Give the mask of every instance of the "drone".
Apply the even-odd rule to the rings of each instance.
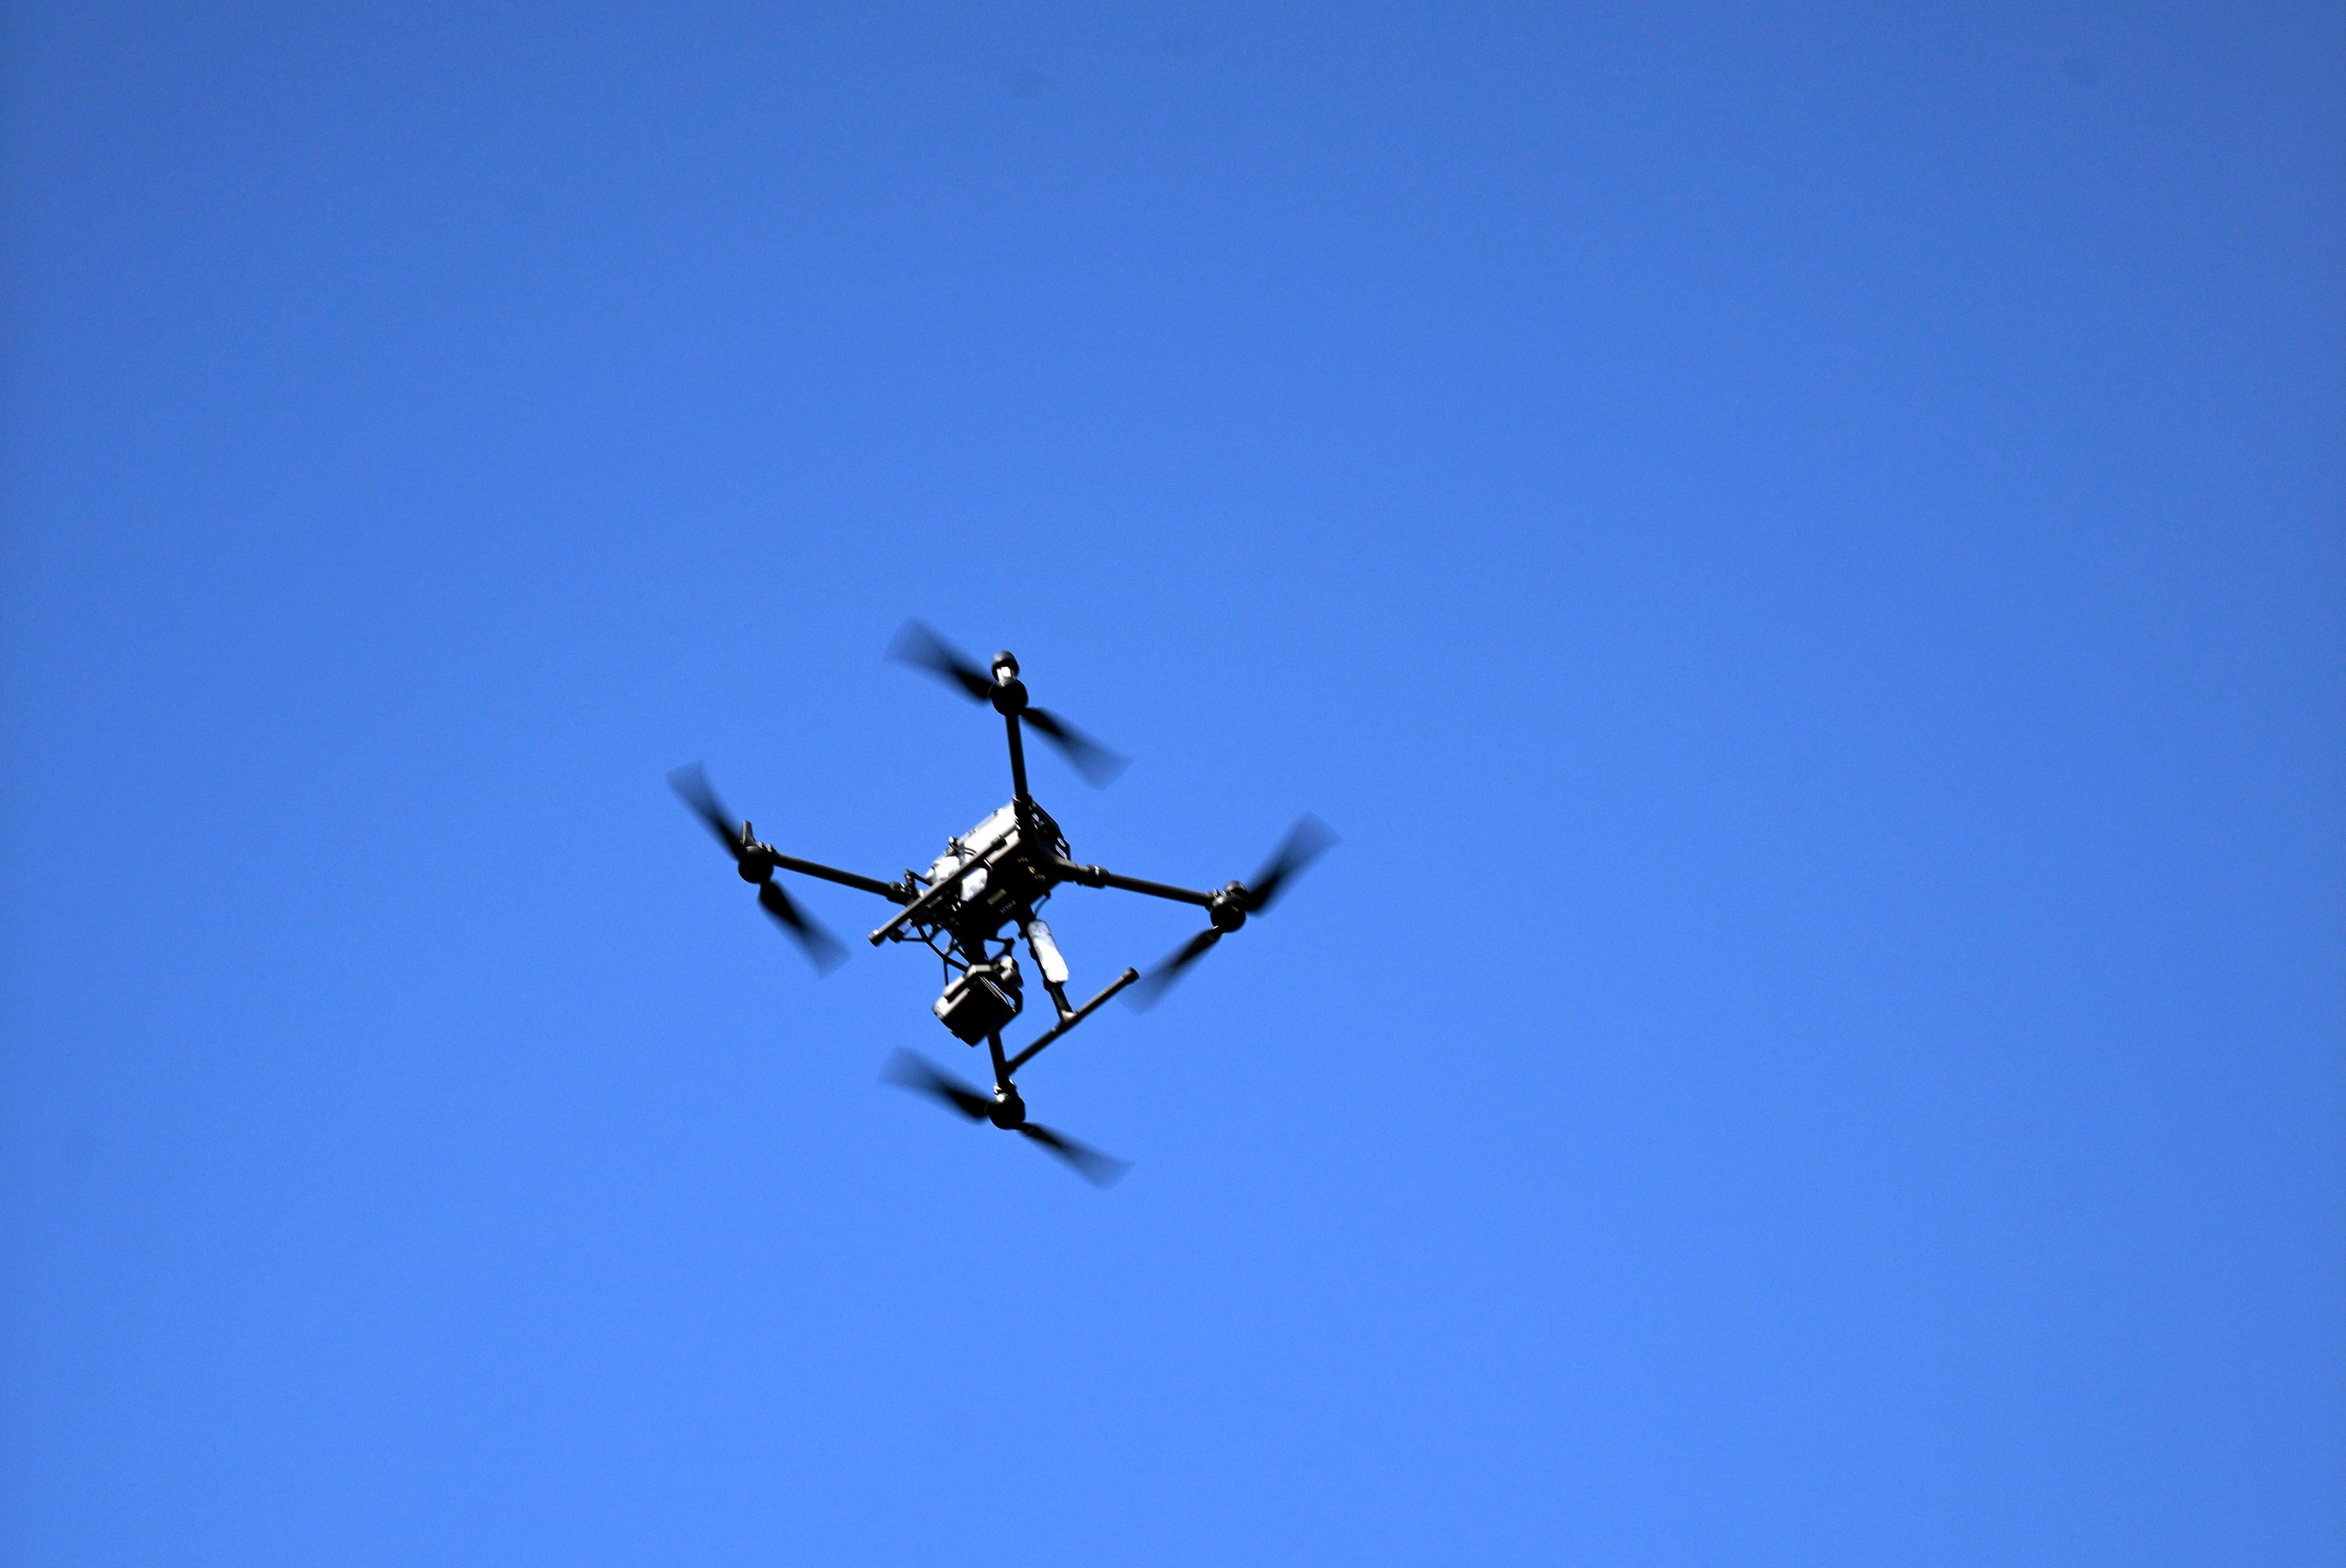
[[[845,960],[843,944],[795,901],[776,877],[784,871],[856,889],[900,906],[868,939],[872,944],[918,942],[942,960],[944,986],[930,1011],[965,1046],[988,1045],[994,1084],[990,1096],[908,1050],[892,1056],[881,1080],[935,1100],[966,1119],[1023,1135],[1100,1186],[1114,1184],[1129,1166],[1029,1119],[1014,1075],[1118,993],[1133,987],[1127,1002],[1146,1009],[1220,941],[1268,910],[1299,874],[1336,840],[1313,816],[1303,816],[1252,879],[1199,891],[1142,879],[1076,861],[1062,830],[1029,791],[1023,732],[1030,728],[1096,788],[1114,779],[1127,761],[1064,718],[1031,704],[1015,657],[1005,649],[982,667],[921,622],[902,627],[887,657],[931,672],[974,702],[990,705],[1005,720],[1014,797],[947,845],[923,873],[909,870],[892,882],[788,855],[758,839],[750,821],[730,816],[697,762],[670,772],[669,784],[725,848],[764,910],[824,974]],[[1056,890],[1066,884],[1119,889],[1201,908],[1209,925],[1144,973],[1129,966],[1088,1000],[1071,1005],[1066,988],[1071,972],[1041,911]],[[1025,973],[1013,950],[1022,940],[1056,1016],[1033,1040],[1006,1051],[1002,1034],[1024,1012]]]

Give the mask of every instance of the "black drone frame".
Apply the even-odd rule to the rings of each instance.
[[[985,671],[916,621],[901,631],[890,657],[923,667],[997,711],[1004,718],[1014,791],[1012,801],[948,847],[926,875],[908,870],[892,882],[781,853],[725,811],[696,764],[670,774],[671,784],[734,855],[740,876],[759,886],[759,901],[825,972],[845,956],[837,941],[795,905],[773,877],[780,870],[872,893],[901,907],[868,937],[871,942],[917,942],[935,952],[944,963],[947,988],[933,1010],[949,1029],[971,1045],[983,1037],[989,1048],[994,1086],[990,1101],[905,1052],[891,1065],[891,1079],[942,1100],[962,1115],[1035,1138],[1096,1181],[1113,1180],[1123,1166],[1028,1120],[1014,1074],[1118,993],[1137,983],[1132,1001],[1148,1007],[1217,942],[1269,907],[1290,880],[1334,840],[1323,825],[1305,816],[1253,880],[1203,891],[1138,878],[1073,860],[1063,833],[1029,790],[1023,730],[1030,726],[1096,786],[1120,773],[1125,762],[1056,714],[1031,705],[1013,655],[1001,651]],[[1209,925],[1144,975],[1130,967],[1078,1006],[1066,993],[1066,969],[1038,911],[1056,888],[1065,884],[1117,889],[1202,908]],[[1001,1030],[1020,1012],[1018,968],[1011,951],[1021,935],[1054,1006],[1056,1019],[1024,1048],[1005,1053]]]

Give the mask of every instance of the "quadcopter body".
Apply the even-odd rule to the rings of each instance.
[[[844,948],[793,901],[775,877],[783,871],[858,889],[900,906],[870,937],[871,943],[919,942],[942,960],[945,983],[931,1012],[956,1039],[988,1045],[994,1087],[987,1096],[904,1051],[892,1060],[886,1079],[935,1098],[964,1116],[1022,1133],[1103,1185],[1122,1175],[1123,1165],[1028,1120],[1014,1075],[1030,1061],[1128,986],[1139,1005],[1148,1006],[1222,937],[1270,906],[1286,883],[1334,840],[1323,826],[1307,815],[1252,881],[1198,890],[1131,877],[1075,860],[1063,830],[1028,791],[1023,732],[1031,727],[1096,786],[1120,772],[1125,762],[1056,714],[1031,706],[1015,658],[1005,650],[984,671],[918,622],[905,625],[890,656],[929,670],[1003,715],[1008,746],[1014,798],[948,844],[925,870],[888,881],[784,854],[757,839],[750,822],[729,818],[697,764],[672,772],[670,783],[735,858],[738,874],[759,888],[759,901],[824,972],[843,959]],[[1128,967],[1089,1000],[1072,1004],[1065,990],[1071,972],[1040,911],[1055,890],[1068,884],[1117,888],[1201,908],[1209,925],[1147,974]],[[1006,1051],[1002,1033],[1025,1013],[1027,973],[1014,951],[1022,944],[1056,1017],[1023,1048]]]

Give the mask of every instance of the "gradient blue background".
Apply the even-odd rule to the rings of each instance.
[[[17,4],[5,17],[5,1268],[0,1543],[22,1564],[780,1562],[2336,1563],[2346,1547],[2346,15],[2332,5],[1204,8],[221,7]],[[927,1016],[933,962],[861,944],[877,901],[807,887],[856,960],[817,983],[661,783],[691,759],[780,846],[891,876],[1007,797],[997,725],[878,656],[903,616],[1021,657],[1036,693],[1138,759],[1099,794],[1046,758],[1035,779],[1082,858],[1176,881],[1243,875],[1306,808],[1345,839],[1286,902],[1145,1018],[1114,1007],[1027,1072],[1035,1114],[1139,1163],[1105,1196],[1023,1145],[873,1084],[892,1048],[976,1066]],[[1050,910],[1085,991],[1195,930],[1173,906],[1071,891]]]

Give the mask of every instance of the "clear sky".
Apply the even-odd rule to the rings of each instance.
[[[5,1061],[0,1248],[0,1553],[17,1564],[1315,1562],[2333,1563],[2346,1547],[2346,12],[2332,5],[1217,7],[135,5],[81,0],[6,11],[0,684]],[[879,656],[903,616],[1020,657],[1033,691],[1137,759],[1104,791],[1039,756],[1035,786],[1085,860],[1191,883],[1245,875],[1306,809],[1344,841],[1152,1013],[1112,1005],[1025,1073],[1033,1114],[1137,1164],[1112,1192],[874,1081],[896,1048],[979,1073],[929,1014],[934,961],[863,945],[878,900],[797,883],[855,956],[818,981],[662,782],[694,759],[778,847],[892,877],[1008,798],[997,723]],[[1176,906],[1071,890],[1049,908],[1084,993],[1198,928]]]

